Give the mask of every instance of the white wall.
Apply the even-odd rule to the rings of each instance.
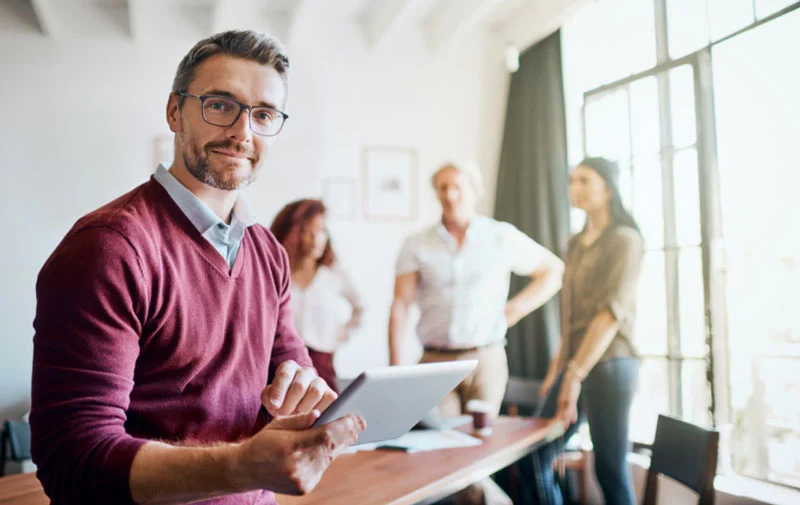
[[[405,235],[436,219],[438,207],[427,185],[430,173],[436,164],[452,156],[477,158],[491,174],[495,170],[507,90],[497,43],[476,35],[444,53],[430,54],[417,33],[399,34],[374,54],[366,50],[355,26],[338,16],[333,4],[327,14],[318,10],[296,21],[288,49],[292,63],[288,112],[292,118],[269,155],[267,168],[246,196],[263,224],[268,225],[278,208],[295,197],[320,196],[323,176],[347,176],[357,178],[358,219],[331,222],[332,235],[345,266],[351,270],[369,305],[364,328],[336,356],[338,373],[349,377],[368,367],[386,363],[388,307],[391,298],[394,259]],[[0,249],[0,416],[17,416],[28,407],[36,276],[44,261],[77,218],[147,179],[153,168],[154,137],[169,133],[164,118],[164,108],[175,67],[195,40],[146,43],[112,39],[52,40],[33,35],[0,35],[0,107],[4,119],[0,123],[0,212],[6,228],[6,246]],[[396,223],[365,221],[361,209],[361,149],[368,145],[412,146],[418,153],[419,218],[413,222]],[[415,349],[411,345],[407,357],[413,360]]]

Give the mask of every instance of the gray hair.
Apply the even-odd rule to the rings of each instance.
[[[178,67],[172,86],[172,92],[186,92],[193,79],[196,67],[204,60],[216,54],[222,54],[254,61],[273,68],[278,72],[285,84],[288,84],[288,75],[289,61],[282,46],[278,40],[263,33],[250,30],[232,30],[219,33],[198,42],[184,57]]]
[[[453,169],[458,171],[467,175],[472,184],[473,188],[478,199],[482,198],[485,192],[485,188],[482,175],[477,163],[471,160],[460,160],[443,163],[434,173],[431,178],[431,184],[436,191],[436,180],[440,173],[448,169]]]

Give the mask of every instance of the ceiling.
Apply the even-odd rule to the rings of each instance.
[[[331,22],[353,22],[358,24],[366,46],[377,49],[403,27],[414,24],[433,52],[457,43],[464,35],[480,30],[491,32],[523,48],[556,29],[574,8],[589,0],[0,0],[0,33],[37,33],[56,39],[79,37],[120,37],[141,40],[171,38],[198,38],[221,30],[235,28],[253,28],[268,32],[284,40],[290,39],[293,25],[298,16],[335,15]]]

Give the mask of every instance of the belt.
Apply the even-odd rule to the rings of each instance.
[[[456,354],[472,352],[479,350],[479,349],[497,344],[498,342],[483,345],[465,348],[444,348],[429,346],[424,346],[424,352],[433,352],[445,354]]]

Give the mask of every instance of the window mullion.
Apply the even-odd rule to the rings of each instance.
[[[670,87],[669,73],[665,71],[656,75],[658,90],[660,135],[663,214],[664,226],[665,261],[667,309],[667,318],[669,401],[670,413],[679,416],[683,415],[680,337],[678,279],[678,261],[675,200],[673,169],[673,146]],[[654,16],[655,20],[657,64],[669,62],[666,0],[654,0]]]

